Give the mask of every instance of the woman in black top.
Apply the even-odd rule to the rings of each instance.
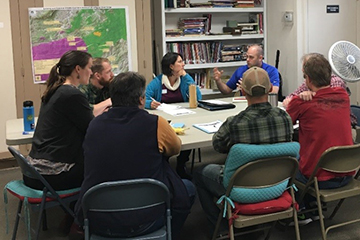
[[[80,187],[83,180],[83,171],[84,167],[82,143],[89,123],[93,117],[92,111],[85,96],[76,88],[80,84],[87,84],[91,74],[92,58],[90,54],[82,51],[68,51],[62,56],[60,60],[51,70],[50,75],[47,81],[47,87],[42,97],[42,102],[39,116],[32,143],[32,148],[28,158],[29,162],[40,172],[55,190],[61,190]],[[42,182],[23,176],[24,183],[32,188],[43,189]]]

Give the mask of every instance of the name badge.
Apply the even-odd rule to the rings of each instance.
[[[167,94],[167,89],[162,89],[162,94]]]

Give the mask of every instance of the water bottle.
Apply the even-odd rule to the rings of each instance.
[[[28,100],[23,102],[23,114],[24,128],[24,132],[29,132],[34,131],[35,127],[34,117],[34,111],[33,102]]]
[[[270,106],[277,107],[278,105],[278,94],[276,93],[269,93],[268,98],[268,102],[272,105]]]

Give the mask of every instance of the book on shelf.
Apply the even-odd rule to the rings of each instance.
[[[203,2],[199,3],[190,3],[190,7],[196,8],[200,8],[203,7],[208,8],[212,7],[212,3],[210,2]]]
[[[217,132],[223,123],[222,121],[218,120],[217,121],[206,123],[193,124],[193,128],[194,127],[200,130],[210,134],[213,133]]]

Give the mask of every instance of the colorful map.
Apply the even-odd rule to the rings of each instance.
[[[31,43],[33,75],[34,83],[44,83],[47,79],[51,69],[59,60],[64,53],[70,50],[79,50],[88,52],[94,57],[104,57],[109,59],[112,65],[114,74],[116,75],[121,72],[131,70],[130,61],[130,52],[129,31],[127,17],[127,8],[121,7],[63,7],[59,8],[29,8],[30,35]]]

